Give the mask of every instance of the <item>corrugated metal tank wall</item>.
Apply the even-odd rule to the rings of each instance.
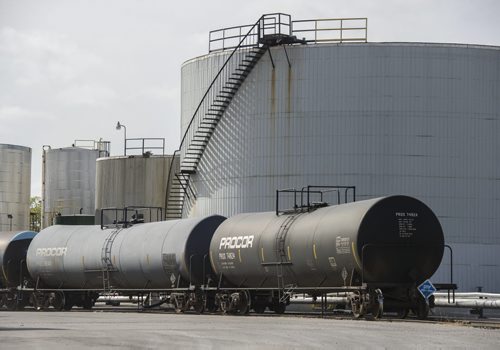
[[[165,208],[166,189],[169,170],[172,160],[172,156],[167,155],[163,156],[126,156],[106,158],[101,158],[97,160],[96,178],[96,198],[95,205],[96,209],[115,207],[122,208],[129,206],[159,207]],[[179,159],[177,155],[172,166],[178,171],[179,165]]]
[[[317,45],[287,47],[291,65],[289,69],[283,47],[271,48],[275,69],[266,53],[247,78],[230,104],[210,141],[192,182],[198,199],[186,206],[186,216],[201,216],[216,213],[227,216],[243,212],[273,210],[276,188],[300,187],[310,184],[355,185],[359,199],[395,194],[407,194],[421,199],[437,213],[445,231],[446,241],[455,249],[455,276],[462,290],[472,290],[479,285],[490,291],[500,291],[500,259],[496,253],[500,248],[500,155],[499,151],[500,87],[500,49],[496,47],[438,44],[383,43],[371,44]],[[182,125],[185,126],[210,81],[223,61],[220,54],[203,56],[185,63],[182,68]],[[443,281],[450,277],[446,256],[443,265],[435,279]]]
[[[95,209],[95,188],[96,160],[99,156],[98,150],[75,147],[67,147],[69,148],[49,149],[44,150],[43,180],[42,199],[42,223],[43,227],[47,227],[51,225],[54,216],[58,213],[63,215],[82,214],[94,215]]]
[[[6,144],[0,144],[0,231],[14,231],[25,230],[29,228],[31,179],[31,165],[32,153],[31,148],[21,146]],[[12,214],[12,220],[7,217]]]

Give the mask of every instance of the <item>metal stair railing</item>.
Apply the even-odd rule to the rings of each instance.
[[[191,190],[190,176],[196,173],[197,168],[211,137],[224,113],[238,90],[259,60],[269,47],[260,40],[269,33],[276,34],[290,35],[291,31],[290,19],[288,15],[278,14],[263,15],[250,29],[249,29],[229,55],[204,94],[185,130],[179,149],[175,151],[174,155],[180,152],[181,161],[180,166],[180,172],[173,176],[171,166],[169,171],[166,195],[166,219],[181,218],[186,198],[196,199],[195,193]],[[282,20],[282,16],[288,16],[288,27]],[[281,32],[282,27],[288,28],[286,34]],[[274,22],[274,29],[271,27]]]

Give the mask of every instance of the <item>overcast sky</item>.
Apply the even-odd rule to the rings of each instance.
[[[41,195],[41,146],[68,147],[77,139],[103,139],[111,141],[112,154],[123,154],[123,132],[114,129],[118,120],[127,126],[127,137],[166,137],[166,151],[171,152],[177,148],[180,138],[180,67],[185,60],[208,53],[208,31],[224,27],[254,23],[263,13],[280,12],[291,14],[293,19],[337,18],[344,17],[368,17],[368,40],[372,42],[398,41],[446,42],[500,45],[500,1],[496,0],[366,0],[362,1],[310,0],[252,0],[248,1],[226,0],[199,1],[107,0],[0,0],[0,143],[23,145],[33,148],[32,171],[32,195]]]

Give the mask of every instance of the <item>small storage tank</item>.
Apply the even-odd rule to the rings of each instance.
[[[71,147],[53,149],[49,147],[44,147],[43,158],[42,203],[42,227],[52,226],[54,217],[58,215],[66,215],[81,214],[94,215],[95,209],[95,192],[96,158],[109,156],[109,142],[101,141],[96,141],[93,146],[85,146],[77,142]]]
[[[103,208],[122,208],[132,206],[165,208],[166,192],[170,166],[174,167],[173,171],[178,171],[179,165],[179,157],[170,155],[152,155],[144,154],[142,155],[124,156],[104,158],[97,159],[96,174],[96,187],[95,208],[99,210]],[[148,215],[144,215],[144,220],[149,221]]]
[[[28,251],[27,266],[34,279],[40,278],[44,286],[67,288],[103,288],[107,280],[103,280],[103,272],[109,271],[111,287],[118,289],[137,289],[154,288],[187,287],[190,279],[195,283],[200,283],[203,278],[203,265],[207,269],[205,274],[210,274],[207,254],[211,239],[216,229],[225,218],[221,216],[211,216],[204,218],[177,220],[140,224],[127,228],[102,230],[100,226],[74,226],[55,225],[41,231],[32,242]],[[110,248],[108,255],[104,247]]]
[[[30,197],[31,183],[31,159],[32,155],[31,148],[16,145],[4,144],[0,144],[0,231],[16,231],[30,228],[29,227]]]

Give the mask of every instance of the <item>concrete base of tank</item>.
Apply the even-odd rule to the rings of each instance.
[[[24,349],[28,347],[47,349],[79,349],[119,347],[125,349],[148,348],[249,348],[253,349],[270,348],[392,348],[396,349],[412,347],[423,348],[496,348],[500,342],[500,334],[498,330],[467,327],[456,324],[437,324],[429,322],[415,322],[346,320],[264,315],[234,316],[161,313],[105,312],[100,311],[86,312],[0,312],[0,332],[2,339],[2,349]]]

